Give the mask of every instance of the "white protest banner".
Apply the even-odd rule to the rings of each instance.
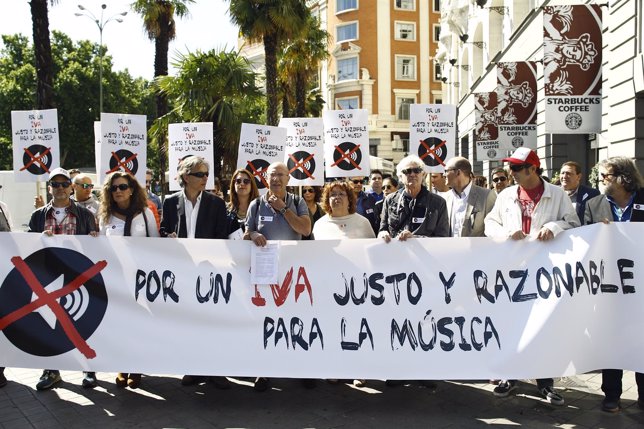
[[[489,160],[499,160],[505,157],[505,152],[501,150],[498,138],[497,92],[485,92],[483,93],[474,93],[475,113],[476,122],[474,133],[474,139],[476,147],[476,155],[478,161]]]
[[[454,149],[456,142],[456,106],[445,104],[411,104],[410,109],[410,130],[409,153],[418,155],[425,163],[427,172],[440,173],[444,171],[446,161],[455,155]]]
[[[592,5],[543,6],[543,48],[544,83],[546,102],[546,133],[574,134],[599,133],[602,129],[602,17],[601,4]]]
[[[11,111],[13,158],[13,166],[16,182],[28,182],[47,181],[50,171],[60,166],[59,133],[57,115],[57,109],[47,109],[49,110]]]
[[[100,164],[102,169],[98,173],[98,180],[103,183],[107,174],[116,171],[122,171],[131,173],[143,187],[145,183],[146,160],[147,150],[147,138],[146,115],[101,113],[101,155]]]
[[[536,62],[497,62],[497,108],[498,112],[499,142],[500,146],[503,150],[512,151],[519,147],[524,147],[536,149],[537,145],[537,69]]]
[[[179,160],[191,155],[202,157],[210,164],[210,174],[207,180],[206,189],[214,189],[214,183],[216,172],[213,163],[214,156],[213,135],[213,122],[205,123],[185,123],[169,124],[168,136],[169,144],[169,164],[168,169],[170,173],[169,187],[171,191],[177,191],[181,189],[179,182],[175,179],[179,164]]]
[[[283,162],[284,158],[286,137],[286,129],[279,127],[243,123],[241,128],[238,155],[237,168],[243,168],[249,171],[255,179],[260,192],[265,192],[268,187],[266,172],[269,165],[275,162]]]
[[[415,379],[515,379],[565,376],[603,368],[619,368],[644,372],[644,337],[633,334],[644,332],[644,250],[642,246],[644,223],[594,224],[563,232],[546,243],[534,239],[496,241],[488,238],[422,238],[386,243],[382,240],[280,241],[278,285],[251,285],[249,269],[251,241],[122,237],[56,236],[0,232],[0,366],[155,373],[317,378]]]
[[[286,133],[285,155],[284,162],[288,168],[290,173],[289,186],[295,186],[309,185],[312,186],[320,186],[324,184],[324,152],[323,139],[324,127],[322,118],[281,118],[279,126],[286,129]]]
[[[94,135],[95,157],[95,163],[97,176],[96,177],[97,183],[95,183],[97,189],[102,183],[100,180],[99,175],[102,169],[100,164],[101,158],[101,148],[100,144],[102,139],[101,129],[101,125],[100,121],[94,121]]]
[[[323,114],[325,138],[324,144],[325,162],[325,177],[346,177],[369,176],[370,171],[368,119],[367,109],[353,109],[351,110],[325,110]]]

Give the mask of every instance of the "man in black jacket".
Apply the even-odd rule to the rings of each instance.
[[[582,177],[580,164],[574,161],[568,161],[563,164],[560,173],[560,179],[562,188],[567,192],[576,211],[582,225],[584,225],[584,214],[586,203],[592,198],[600,194],[598,190],[593,188],[588,187],[581,184]]]
[[[53,197],[50,202],[32,213],[29,224],[29,232],[43,233],[48,236],[57,235],[86,235],[97,231],[94,215],[90,211],[76,203],[70,198],[73,192],[71,177],[67,169],[57,168],[51,171],[49,178],[49,192]],[[50,389],[62,381],[59,370],[45,370],[36,386],[37,390],[46,390]],[[96,387],[97,383],[95,372],[84,372],[84,377],[81,385],[86,388]]]
[[[604,194],[593,198],[587,203],[584,216],[586,225],[600,222],[644,222],[644,193],[642,189],[644,182],[635,164],[630,158],[622,157],[613,157],[602,161],[597,165]],[[620,408],[620,399],[622,391],[622,369],[602,369],[602,389],[605,395],[602,405],[602,410],[608,412],[618,412]],[[644,373],[635,372],[635,376],[639,395],[638,402],[639,408],[644,408]]]

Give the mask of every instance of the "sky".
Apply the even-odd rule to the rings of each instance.
[[[154,74],[154,42],[149,40],[143,31],[142,18],[131,10],[129,6],[134,0],[60,0],[55,6],[49,5],[50,32],[56,30],[64,32],[74,40],[88,40],[99,43],[99,30],[95,22],[86,17],[78,17],[73,14],[80,12],[79,3],[100,19],[101,4],[106,4],[104,19],[125,11],[129,11],[121,23],[114,21],[108,23],[103,29],[103,43],[107,48],[107,53],[112,56],[115,70],[128,69],[132,76],[152,79]],[[177,38],[170,43],[169,57],[170,75],[174,74],[172,64],[178,53],[193,52],[197,50],[206,51],[213,49],[237,49],[237,28],[230,23],[227,0],[196,0],[194,4],[189,5],[190,16],[182,19],[177,19]],[[28,0],[4,0],[0,22],[0,35],[21,33],[32,40],[32,24]]]

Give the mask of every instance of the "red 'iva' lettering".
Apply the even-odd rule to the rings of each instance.
[[[281,285],[277,284],[270,284],[274,302],[278,307],[284,304],[289,295],[292,284],[294,268],[293,267],[287,272]],[[297,302],[301,294],[308,291],[311,305],[313,303],[312,288],[304,267],[299,267],[295,288],[295,302]],[[254,305],[260,307],[266,305],[266,300],[261,295],[259,291],[258,285],[255,285],[255,293],[251,300]]]

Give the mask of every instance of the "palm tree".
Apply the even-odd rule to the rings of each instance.
[[[262,42],[264,46],[265,60],[265,77],[267,106],[266,117],[268,125],[278,125],[277,59],[277,52],[280,44],[290,37],[298,34],[304,26],[308,9],[304,0],[230,0],[230,13],[232,22],[240,28],[240,33],[251,42]]]
[[[155,41],[154,77],[167,76],[168,72],[168,58],[169,44],[176,36],[175,16],[184,17],[189,14],[188,5],[194,3],[194,0],[136,0],[132,5],[133,10],[142,16],[144,29],[150,40]],[[168,111],[168,103],[164,94],[159,92],[156,99],[157,111],[157,118],[165,115]],[[160,140],[159,165],[163,173],[166,167],[165,158],[165,134],[160,134]],[[161,180],[162,190],[164,187],[165,175],[161,173]]]
[[[311,81],[318,73],[319,62],[328,58],[328,44],[330,36],[325,30],[321,28],[319,20],[308,12],[306,24],[301,33],[294,37],[285,44],[280,57],[281,59],[280,64],[283,68],[281,75],[294,77],[295,103],[295,116],[304,118],[307,114],[306,102],[307,104],[307,89],[310,85]]]
[[[263,106],[257,102],[262,99],[262,94],[255,84],[256,76],[247,60],[236,52],[212,51],[205,53],[198,52],[181,55],[175,65],[178,71],[176,76],[165,76],[157,79],[158,90],[169,99],[174,107],[168,114],[156,120],[151,129],[151,134],[157,134],[172,122],[213,122],[213,139],[215,150],[213,165],[218,167],[223,159],[226,165],[236,165],[237,146],[242,122],[258,122]]]
[[[35,57],[37,81],[37,88],[36,95],[37,109],[46,109],[54,107],[54,101],[53,80],[54,76],[49,29],[48,10],[48,0],[31,0],[30,5],[32,20],[34,49]],[[58,0],[50,0],[52,7]]]

